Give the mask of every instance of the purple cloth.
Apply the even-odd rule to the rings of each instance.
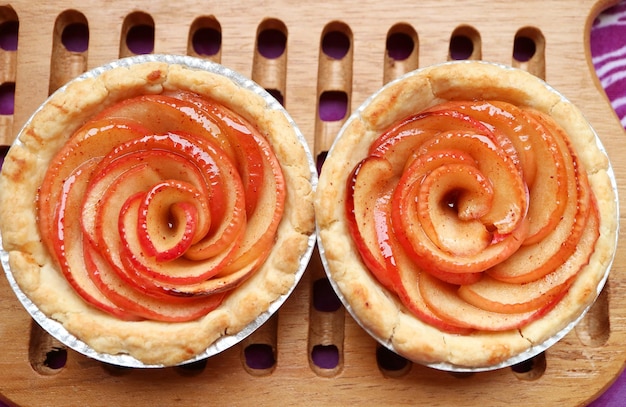
[[[592,59],[596,72],[607,95],[622,124],[626,129],[626,1],[622,0],[617,5],[605,11],[597,18],[592,27],[590,40]]]
[[[613,107],[621,121],[622,125],[626,130],[626,0],[622,0],[616,5],[606,10],[597,18],[592,27],[590,41],[592,61],[602,85]],[[626,405],[626,373],[622,373],[611,387],[594,402],[589,407],[614,407]]]

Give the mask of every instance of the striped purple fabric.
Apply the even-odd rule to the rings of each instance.
[[[604,11],[595,21],[590,34],[590,44],[593,64],[599,79],[613,107],[621,121],[622,125],[626,130],[626,0],[621,0],[618,4]],[[596,400],[588,407],[616,407],[626,405],[626,373],[623,373],[609,389]]]
[[[624,128],[626,128],[626,1],[622,0],[621,2],[602,13],[595,21],[591,31],[590,43],[593,63],[600,81],[614,109],[619,117]]]

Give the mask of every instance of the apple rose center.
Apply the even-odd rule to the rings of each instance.
[[[508,330],[524,326],[552,309],[565,294],[581,269],[587,265],[599,235],[599,212],[584,169],[565,131],[549,116],[532,108],[495,100],[455,100],[441,103],[397,122],[375,139],[366,156],[355,166],[347,180],[346,211],[349,232],[365,265],[374,277],[420,319],[449,332],[469,332],[473,330]]]

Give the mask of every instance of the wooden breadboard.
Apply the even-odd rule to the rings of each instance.
[[[0,85],[15,83],[15,109],[12,115],[0,115],[0,145],[9,145],[25,121],[50,92],[81,72],[134,52],[125,39],[135,26],[154,27],[154,53],[198,54],[191,39],[198,33],[221,33],[219,48],[209,57],[251,78],[281,96],[317,156],[328,148],[342,120],[321,120],[318,113],[319,99],[345,100],[348,113],[389,79],[414,68],[449,60],[450,46],[460,39],[472,43],[466,57],[520,66],[540,76],[578,105],[598,132],[612,159],[620,194],[626,197],[626,159],[623,155],[624,132],[599,85],[590,62],[589,31],[594,17],[615,1],[581,0],[544,0],[409,1],[319,1],[145,0],[62,0],[50,1],[15,0],[0,4],[0,23],[19,21],[18,50],[0,50]],[[324,277],[317,254],[296,290],[275,318],[242,343],[200,364],[162,369],[121,369],[92,360],[63,347],[35,326],[4,278],[0,278],[0,400],[22,406],[176,405],[464,405],[585,405],[600,395],[621,374],[626,357],[626,247],[620,243],[608,285],[594,307],[574,331],[530,364],[483,373],[452,374],[409,363],[398,368],[391,367],[376,343],[342,309],[327,312],[313,305],[315,283]],[[71,52],[63,46],[63,31],[73,23],[89,27],[88,50]],[[246,351],[259,343],[272,351],[276,362],[260,369],[246,364]],[[265,55],[258,50],[264,34],[279,33],[286,41],[284,52],[277,57]],[[405,60],[391,58],[386,45],[389,39],[412,39],[414,47]],[[530,39],[536,50],[528,62],[512,57],[516,36]],[[337,350],[338,364],[320,366],[310,357],[314,350]],[[333,55],[324,45],[335,37],[348,42],[343,56]],[[67,361],[60,366],[54,364],[55,355],[67,353]]]

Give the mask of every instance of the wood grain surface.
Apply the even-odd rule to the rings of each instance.
[[[471,41],[469,57],[519,66],[542,77],[582,109],[610,153],[621,196],[625,194],[626,161],[623,150],[625,134],[598,83],[590,61],[589,30],[594,17],[615,1],[580,0],[526,1],[489,0],[467,1],[411,0],[353,2],[338,0],[299,1],[165,0],[74,0],[39,2],[16,0],[0,4],[0,22],[19,21],[18,51],[0,50],[0,83],[15,83],[15,114],[0,116],[0,145],[9,145],[25,121],[53,90],[83,71],[133,53],[125,39],[135,26],[154,27],[154,53],[198,54],[190,38],[203,27],[221,33],[220,50],[209,57],[248,76],[280,95],[317,156],[327,149],[343,120],[321,120],[318,113],[319,100],[325,95],[345,96],[348,114],[386,81],[408,70],[449,60],[451,42],[458,37]],[[622,371],[626,357],[626,248],[620,243],[608,285],[593,309],[575,330],[529,364],[484,373],[452,374],[409,363],[397,369],[386,366],[378,345],[342,310],[324,311],[312,306],[315,283],[325,278],[316,255],[299,286],[275,318],[243,343],[204,362],[190,366],[161,369],[125,369],[108,366],[67,349],[33,325],[4,278],[0,278],[0,400],[22,406],[287,405],[462,405],[466,406],[533,405],[585,405],[597,397]],[[64,29],[73,24],[86,25],[90,34],[87,51],[69,52],[61,40]],[[286,39],[285,52],[277,58],[267,58],[258,50],[259,35],[268,30],[282,33]],[[269,368],[257,369],[246,364],[245,351],[257,343],[271,348],[276,362]],[[398,33],[413,40],[415,47],[406,60],[393,60],[387,51],[387,39]],[[513,58],[515,36],[531,39],[537,49],[529,61]],[[348,52],[339,59],[328,55],[322,45],[336,34],[349,42]],[[332,367],[317,365],[310,354],[319,349],[337,349],[339,363]],[[61,367],[52,362],[57,354],[68,356]]]

